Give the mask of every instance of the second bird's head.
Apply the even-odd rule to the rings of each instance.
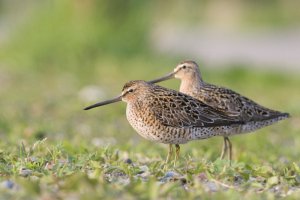
[[[196,62],[192,61],[184,61],[180,63],[174,68],[173,72],[170,73],[160,78],[150,81],[148,82],[152,83],[156,83],[164,81],[169,79],[176,78],[182,80],[189,80],[194,78],[195,77],[200,76],[200,73],[199,68]]]

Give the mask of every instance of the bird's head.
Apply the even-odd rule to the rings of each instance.
[[[88,110],[93,108],[109,104],[114,103],[121,101],[128,103],[134,102],[141,98],[143,98],[149,91],[150,85],[151,84],[144,81],[138,80],[134,80],[136,81],[130,81],[126,83],[123,87],[122,91],[120,95],[112,99],[97,103],[87,107],[83,110]]]
[[[169,79],[176,78],[182,80],[188,80],[194,78],[192,77],[200,76],[200,73],[199,68],[196,62],[192,61],[184,61],[180,63],[174,68],[173,72],[170,73],[160,78],[150,81],[148,82],[152,83],[156,83],[164,81]]]

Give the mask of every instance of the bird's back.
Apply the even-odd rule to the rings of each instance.
[[[233,90],[206,83],[201,85],[200,89],[187,92],[188,94],[201,101],[225,113],[230,116],[234,116],[241,121],[244,121],[245,123],[252,122],[258,122],[272,120],[270,121],[275,122],[283,119],[289,117],[289,113],[284,113],[274,110],[265,107],[244,96],[241,95]]]

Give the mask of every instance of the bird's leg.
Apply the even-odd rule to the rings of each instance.
[[[231,166],[232,156],[232,144],[229,138],[227,136],[226,139],[229,147],[229,151],[228,158]]]
[[[174,167],[175,167],[177,159],[179,158],[180,148],[179,144],[175,144],[175,150],[176,152],[174,162]]]
[[[173,148],[172,144],[169,144],[169,149],[166,161],[165,160],[166,165],[170,160],[171,156],[172,158],[173,152]]]
[[[228,146],[227,145],[227,139],[226,138],[228,137],[223,137],[224,141],[223,140],[223,145],[222,152],[220,158],[223,159],[225,158],[225,155],[227,151]]]

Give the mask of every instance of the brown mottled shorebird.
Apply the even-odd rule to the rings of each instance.
[[[176,146],[176,151],[174,165],[179,155],[180,148],[179,144],[182,144],[192,140],[203,139],[215,136],[220,134],[220,132],[233,131],[242,123],[234,116],[228,116],[221,111],[215,109],[200,101],[180,92],[174,90],[168,89],[143,81],[130,81],[124,85],[121,95],[109,100],[98,103],[85,108],[85,110],[108,104],[117,102],[122,100],[127,103],[126,114],[128,120],[131,126],[143,137],[148,140],[161,143],[169,144],[169,150],[166,162],[168,162],[173,153],[172,143]]]
[[[224,133],[218,134],[224,137],[224,142],[221,156],[222,160],[224,158],[228,148],[229,148],[229,160],[232,160],[232,145],[229,139],[229,136],[243,133],[251,132],[289,117],[289,113],[284,113],[267,108],[262,106],[250,99],[239,94],[233,90],[207,83],[203,81],[199,68],[196,62],[192,61],[185,61],[180,63],[175,67],[174,71],[161,78],[150,81],[152,83],[156,83],[173,78],[181,79],[180,92],[187,94],[224,113],[231,117],[235,117],[238,121],[245,122],[240,127],[230,132],[227,129]]]

